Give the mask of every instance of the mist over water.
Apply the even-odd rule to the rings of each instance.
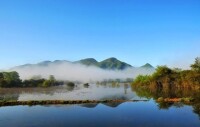
[[[93,66],[87,66],[80,64],[76,63],[68,63],[66,62],[64,63],[50,64],[46,66],[39,66],[21,67],[12,69],[12,71],[17,71],[19,74],[21,79],[29,79],[34,76],[38,76],[39,75],[44,78],[48,78],[50,74],[51,75],[54,75],[57,80],[65,80],[74,81],[87,82],[91,82],[102,81],[112,79],[119,79],[124,80],[128,78],[133,78],[141,74],[143,75],[147,75],[153,73],[154,69],[134,68],[128,68],[124,70],[107,70],[103,69]]]
[[[0,100],[17,100],[21,101],[38,100],[108,100],[113,99],[128,100],[132,100],[132,99],[136,100],[141,99],[141,98],[137,96],[135,92],[133,92],[130,86],[130,84],[124,83],[118,83],[114,84],[110,83],[105,83],[107,84],[91,84],[90,83],[88,87],[86,87],[82,84],[76,84],[76,86],[72,87],[65,85],[52,87],[46,88],[18,88],[0,89]]]
[[[120,99],[126,100],[135,99],[139,99],[139,97],[133,92],[128,84],[119,84],[119,86],[112,86],[112,84],[99,85],[95,84],[89,84],[91,85],[87,88],[85,88],[80,84],[78,85],[72,89],[69,90],[66,86],[55,87],[53,90],[49,90],[47,89],[43,91],[37,92],[38,91],[32,92],[23,92],[19,94],[18,100],[89,100],[101,100]]]

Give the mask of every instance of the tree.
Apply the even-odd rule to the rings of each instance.
[[[11,85],[11,86],[15,86],[13,87],[17,86],[21,86],[22,84],[19,74],[15,71],[11,72],[10,71]]]
[[[29,79],[38,80],[42,79],[42,76],[40,75],[35,75],[33,76]]]
[[[4,79],[3,73],[0,73],[0,85],[1,83]]]
[[[149,84],[150,80],[150,76],[148,75],[139,75],[135,78],[134,83],[134,84],[138,84],[136,85],[143,84],[147,84],[145,85]]]
[[[55,78],[54,75],[50,75],[49,78],[49,79],[53,84],[56,80]]]
[[[49,80],[45,80],[42,85],[43,87],[47,87],[51,86],[51,82]]]
[[[22,85],[21,80],[18,73],[15,71],[11,71],[13,72],[3,72],[3,76],[6,83],[6,86],[3,87],[14,87]]]
[[[0,73],[0,87],[2,87],[3,86],[5,82],[4,78],[3,73]]]
[[[0,80],[3,79],[4,79],[3,73],[0,73]]]
[[[198,58],[195,58],[195,63],[191,65],[192,70],[199,72],[200,72],[200,57],[196,57]]]
[[[166,66],[159,66],[157,67],[155,72],[152,76],[153,79],[157,79],[161,77],[163,77],[167,75],[169,75],[173,73],[173,70],[169,68]]]

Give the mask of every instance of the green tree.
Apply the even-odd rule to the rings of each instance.
[[[38,80],[42,79],[42,76],[40,75],[35,75],[33,76],[29,79]]]
[[[2,87],[3,86],[5,82],[4,78],[3,73],[0,73],[0,87]]]
[[[155,72],[152,76],[153,79],[157,79],[161,77],[163,77],[167,75],[169,75],[173,73],[173,70],[169,68],[166,66],[159,66],[157,67]]]
[[[42,87],[47,87],[51,86],[51,82],[49,80],[45,80],[42,85]]]
[[[0,80],[4,78],[3,73],[0,73]]]
[[[49,79],[51,82],[55,82],[56,80],[54,76],[55,75],[51,75],[50,74]]]
[[[3,73],[0,73],[0,84],[2,80],[3,81],[4,80],[4,76]]]
[[[198,58],[195,58],[195,63],[191,65],[192,70],[199,72],[200,72],[200,57],[196,57]]]
[[[3,72],[3,76],[5,81],[7,85],[4,87],[15,87],[23,85],[22,84],[21,80],[18,73],[15,71],[11,71],[13,72]]]
[[[141,75],[139,75],[135,78],[134,83],[137,84],[149,84],[150,80],[150,76],[148,75],[143,75],[145,76]]]

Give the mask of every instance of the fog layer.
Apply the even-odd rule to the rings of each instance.
[[[41,76],[44,78],[48,78],[50,74],[51,75],[54,75],[57,80],[67,80],[72,81],[89,82],[102,81],[112,79],[121,79],[123,80],[129,78],[133,78],[141,74],[149,74],[153,73],[154,70],[152,69],[136,68],[128,68],[124,70],[106,70],[93,66],[87,66],[80,64],[69,63],[65,62],[65,63],[54,64],[50,64],[46,66],[39,66],[37,65],[25,67],[20,67],[12,69],[12,71],[17,71],[19,74],[21,79],[30,79],[31,77],[40,75]]]

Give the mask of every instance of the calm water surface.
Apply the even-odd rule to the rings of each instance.
[[[19,101],[26,100],[94,100],[113,99],[122,99],[127,100],[136,99],[140,99],[131,89],[129,85],[130,84],[117,84],[119,85],[108,84],[100,85],[92,84],[91,83],[89,87],[84,87],[84,86],[80,84],[81,85],[77,85],[74,87],[69,87],[65,85],[64,86],[60,86],[48,88],[18,88],[0,89],[0,99],[11,100],[21,100]]]
[[[24,127],[63,127],[70,126],[68,127],[78,126],[89,127],[95,126],[103,127],[101,126],[110,127],[116,127],[120,126],[127,127],[139,126],[140,127],[150,126],[154,127],[157,126],[170,127],[168,126],[177,127],[200,127],[200,117],[193,112],[193,107],[181,104],[177,104],[165,109],[160,109],[157,103],[153,100],[150,100],[146,102],[129,102],[121,103],[99,104],[70,105],[59,105],[37,106],[14,106],[0,107],[0,127],[17,127],[15,126]],[[67,99],[65,100],[74,99],[123,99],[127,100],[136,99],[142,99],[135,94],[128,86],[123,84],[119,86],[114,86],[110,85],[102,86],[94,85],[87,88],[80,86],[70,89],[66,88],[66,86],[53,88],[41,89],[36,88],[34,89],[0,89],[0,95],[1,99],[31,100],[41,99]]]

